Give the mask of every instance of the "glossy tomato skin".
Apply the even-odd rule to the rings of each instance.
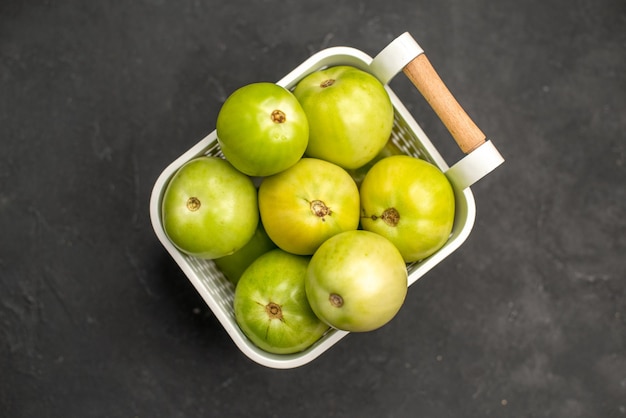
[[[342,233],[332,237],[322,244],[312,257],[308,267],[305,282],[305,288],[308,300],[315,314],[328,325],[338,329],[354,332],[367,332],[381,327],[387,323],[397,314],[404,302],[407,293],[408,273],[402,256],[392,243],[380,235],[365,230],[356,230]]]
[[[359,224],[359,193],[356,184],[350,175],[342,168],[330,162],[312,158],[302,158],[298,163],[286,170],[273,176],[264,178],[260,185],[258,197],[261,220],[269,236],[278,247],[288,252],[300,255],[310,255],[328,238],[340,232],[357,229]]]
[[[217,267],[219,268],[229,281],[236,285],[246,268],[261,255],[277,247],[271,240],[265,231],[261,222],[259,222],[255,233],[251,239],[239,250],[229,255],[215,259],[214,261]]]
[[[302,156],[307,146],[309,133],[308,120],[300,104],[290,91],[273,83],[261,82],[247,85],[238,89],[229,96],[222,106],[218,114],[216,125],[218,141],[224,155],[238,170],[250,176],[268,176],[284,170],[297,162]]]
[[[259,221],[257,197],[256,189],[251,179],[234,168],[228,161],[215,157],[202,156],[191,160],[180,167],[173,176],[166,187],[162,200],[162,223],[166,234],[172,243],[181,251],[187,254],[201,258],[212,259],[230,254],[238,250],[248,242],[255,232]]]
[[[436,166],[423,160],[405,155],[398,155],[383,159],[375,164],[367,173],[360,187],[361,215],[361,224],[363,229],[375,232],[389,239],[400,251],[406,262],[418,261],[431,255],[444,245],[450,235],[454,223],[455,207],[454,191],[446,177]]]
[[[382,83],[371,74],[351,66],[337,66],[312,73],[301,80],[297,85],[294,92],[308,118],[310,130],[308,145],[306,151],[306,156],[327,160],[347,169],[355,169],[364,165],[375,157],[384,146],[389,138],[393,127],[394,110],[389,96]]]
[[[276,249],[268,252],[259,257],[246,269],[237,285],[234,298],[234,308],[236,321],[245,335],[258,347],[268,352],[278,354],[290,354],[305,350],[322,337],[329,327],[317,318],[311,309],[304,290],[304,278],[310,257],[298,256]]]

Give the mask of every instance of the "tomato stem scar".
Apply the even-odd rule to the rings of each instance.
[[[270,319],[277,319],[281,320],[283,319],[282,310],[280,305],[274,302],[269,302],[265,307],[266,312],[268,315]]]
[[[343,298],[339,295],[334,293],[331,293],[329,297],[329,300],[332,306],[340,308],[339,307],[343,306],[344,300],[343,302]]]
[[[315,216],[319,217],[323,220],[326,215],[328,215],[333,214],[331,210],[323,201],[319,200],[314,200],[310,202],[310,207],[311,211]]]
[[[272,112],[270,116],[272,121],[275,123],[282,123],[286,122],[286,114],[282,111],[278,109],[277,109]]]
[[[189,198],[186,203],[186,206],[189,211],[194,212],[198,210],[200,208],[201,204],[200,200],[196,197],[189,197]]]

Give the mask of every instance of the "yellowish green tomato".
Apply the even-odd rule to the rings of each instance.
[[[361,213],[361,224],[363,229],[375,232],[389,239],[397,247],[407,263],[423,259],[431,255],[443,246],[449,238],[454,223],[455,209],[455,199],[453,190],[447,178],[439,168],[426,161],[406,155],[398,155],[385,158],[376,163],[368,172],[362,182],[360,189]]]
[[[355,169],[364,165],[374,158],[384,146],[389,138],[393,127],[394,110],[389,95],[380,81],[371,74],[351,66],[336,66],[314,72],[302,79],[297,85],[294,92],[308,118],[310,134],[306,152],[306,156],[327,160],[347,169]]]
[[[329,327],[313,313],[306,297],[304,286],[304,279],[310,257],[298,256],[276,249],[264,254],[255,260],[242,275],[236,288],[234,299],[234,308],[236,321],[243,332],[256,346],[268,352],[278,354],[290,354],[305,350],[322,337]]]
[[[407,293],[408,277],[406,266],[400,253],[390,241],[376,233],[361,230],[343,232],[334,236],[322,244],[312,257],[308,267],[305,282],[305,290],[312,309],[319,318],[332,327],[337,329],[355,332],[371,331],[381,327],[393,319],[403,304]]]
[[[288,252],[301,255],[310,255],[328,238],[340,232],[357,229],[359,224],[359,191],[353,179],[344,169],[330,162],[312,158],[302,158],[298,163],[283,172],[264,178],[260,185],[258,197],[261,220],[268,235],[278,247]]]
[[[255,233],[259,220],[256,188],[250,178],[237,170],[226,160],[216,157],[203,156],[194,159],[181,166],[172,177],[166,187],[162,200],[162,223],[167,236],[178,249],[187,254],[201,258],[212,259],[231,254],[244,246]]]
[[[279,172],[296,163],[302,156],[307,146],[309,133],[308,120],[300,104],[290,91],[276,84],[264,82],[250,84],[239,88],[228,97],[219,111],[216,124],[218,142],[226,158],[240,171],[251,176],[268,176]]]

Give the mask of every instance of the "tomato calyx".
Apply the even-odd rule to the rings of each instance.
[[[186,203],[186,206],[189,211],[193,212],[197,211],[200,207],[201,205],[201,201],[196,197],[192,196],[191,198],[190,196]]]
[[[277,319],[282,321],[283,317],[282,309],[280,305],[274,302],[270,302],[265,306],[265,310],[270,320],[271,319]]]
[[[339,308],[343,306],[344,302],[343,298],[340,295],[333,293],[332,292],[329,296],[329,302],[330,302],[332,306]]]
[[[286,115],[283,111],[279,109],[275,109],[270,115],[271,119],[274,123],[281,124],[286,122]]]
[[[315,216],[320,217],[324,222],[325,220],[325,216],[333,214],[331,210],[323,201],[319,200],[314,200],[310,202],[310,207],[311,211]]]

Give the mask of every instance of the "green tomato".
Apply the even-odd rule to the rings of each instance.
[[[330,328],[317,318],[309,306],[304,287],[304,279],[309,261],[308,257],[298,256],[276,249],[268,252],[258,258],[246,269],[237,285],[234,298],[234,308],[236,321],[245,335],[258,347],[270,353],[287,354],[303,351],[319,339]]]
[[[288,252],[301,255],[310,255],[328,238],[343,231],[357,229],[359,224],[359,191],[353,179],[344,169],[330,162],[312,158],[302,158],[298,163],[286,170],[273,176],[264,178],[260,185],[258,197],[261,220],[269,236],[278,247]]]
[[[314,72],[302,79],[296,86],[294,94],[300,102],[308,119],[310,131],[306,155],[332,162],[346,169],[354,169],[362,166],[374,158],[385,145],[391,134],[393,126],[394,110],[389,95],[380,81],[371,74],[350,66],[338,66]]]
[[[361,224],[363,229],[375,232],[389,239],[400,251],[407,263],[424,259],[442,247],[449,238],[454,223],[455,207],[455,199],[453,190],[446,176],[433,164],[417,158],[405,155],[399,155],[382,159],[369,170],[360,187],[361,211]]]
[[[246,268],[261,255],[277,247],[271,240],[265,231],[261,222],[259,222],[255,233],[248,243],[244,245],[241,249],[232,254],[214,260],[216,265],[232,283],[236,285]]]
[[[306,116],[300,104],[290,91],[273,83],[262,82],[247,85],[238,89],[228,97],[219,111],[216,124],[218,142],[225,157],[240,171],[250,176],[268,176],[279,172],[296,163],[302,156],[308,143],[309,128]]]
[[[162,220],[164,229],[169,239],[180,251],[196,257],[209,259],[222,257],[240,249],[249,241],[255,232],[259,220],[256,188],[250,178],[235,169],[228,161],[215,157],[202,156],[189,161],[180,167],[173,176],[166,187],[162,200]]]
[[[344,232],[329,239],[321,245],[312,257],[308,267],[305,282],[305,290],[312,309],[319,318],[334,328],[354,332],[366,332],[379,328],[387,323],[397,314],[404,302],[407,293],[408,275],[405,263],[400,253],[390,241],[380,235],[364,230]]]

